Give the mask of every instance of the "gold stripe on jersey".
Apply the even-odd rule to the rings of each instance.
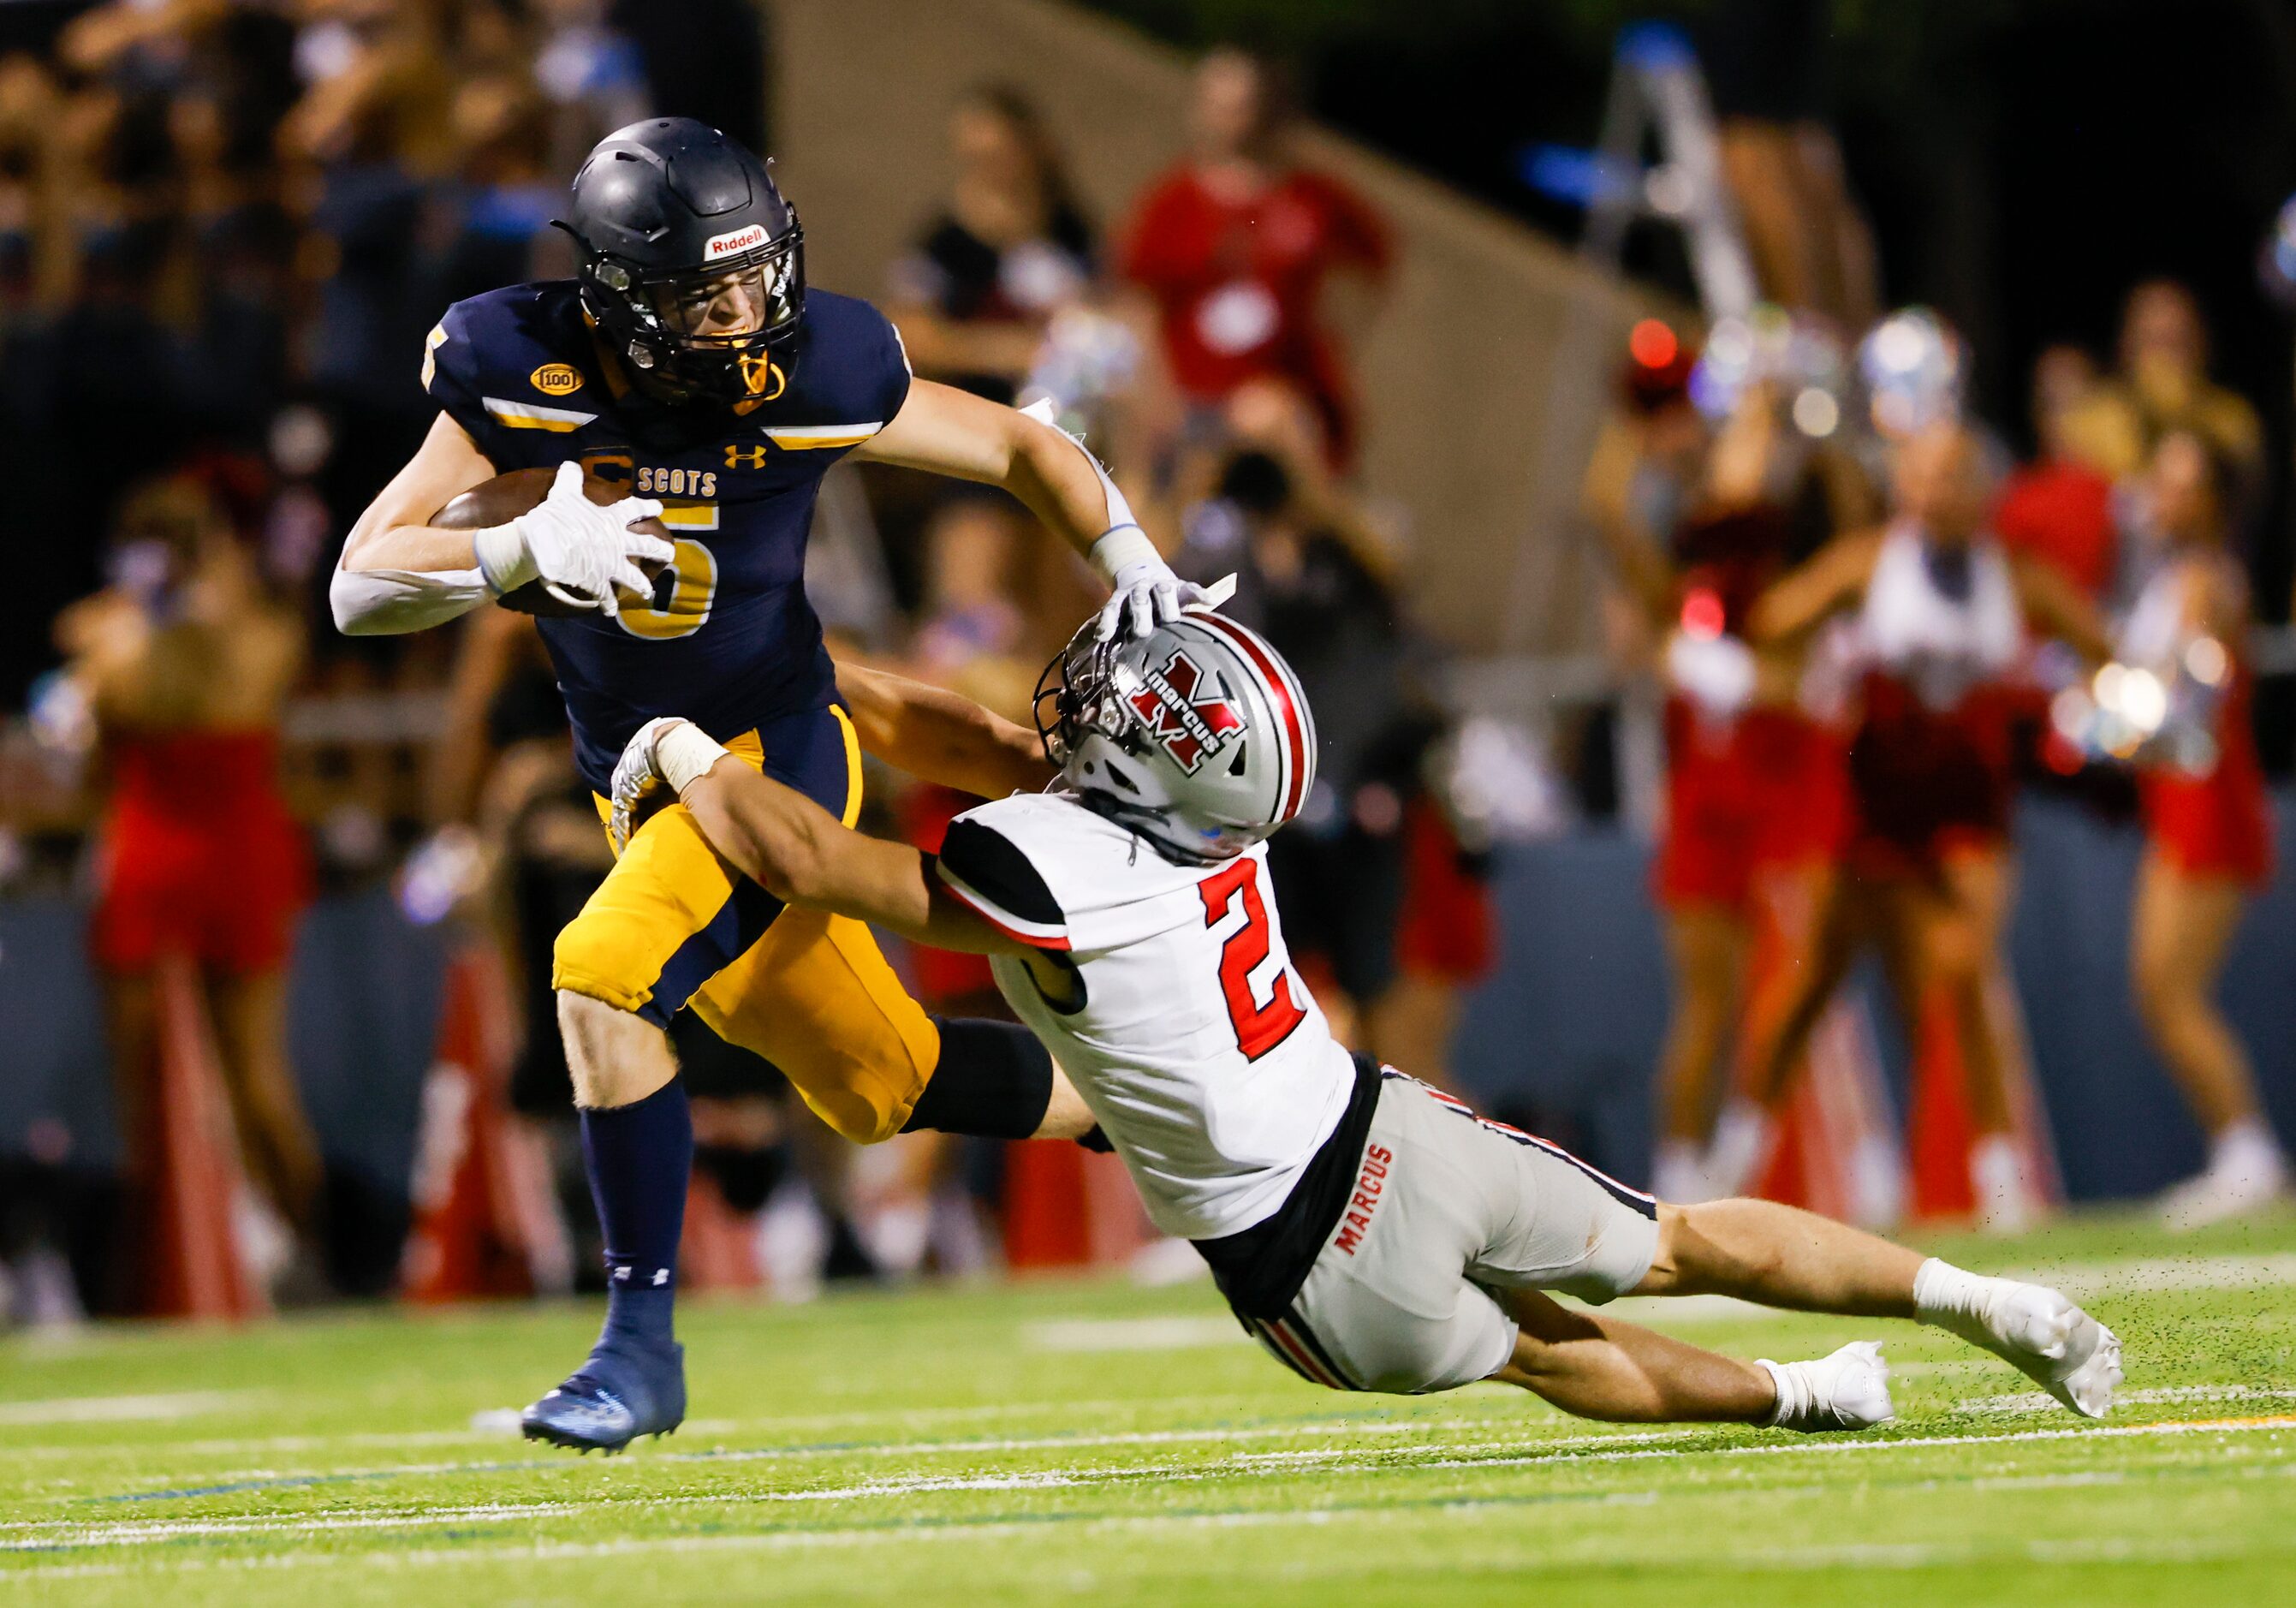
[[[506,428],[538,430],[554,433],[570,433],[594,422],[598,414],[512,401],[489,396],[482,398],[485,410]]]
[[[763,433],[777,447],[791,451],[848,447],[857,445],[882,431],[882,421],[859,423],[774,427],[767,427]]]

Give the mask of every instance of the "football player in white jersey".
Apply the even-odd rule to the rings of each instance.
[[[1340,1389],[1423,1393],[1490,1378],[1526,1387],[1568,1412],[1614,1421],[1738,1421],[1812,1431],[1860,1429],[1893,1417],[1885,1366],[1872,1341],[1809,1361],[1744,1363],[1549,1298],[1554,1290],[1597,1305],[1620,1294],[1722,1293],[1779,1308],[1936,1323],[2005,1358],[2077,1413],[2102,1417],[2122,1375],[2116,1337],[2054,1290],[1971,1273],[1808,1212],[1749,1199],[1676,1207],[1626,1187],[1562,1150],[1342,1048],[1290,963],[1266,880],[1264,839],[1296,814],[1314,779],[1316,744],[1310,713],[1289,669],[1257,635],[1210,611],[1194,611],[1137,637],[1103,642],[1087,628],[1047,671],[1037,715],[1053,785],[978,807],[955,820],[938,857],[861,835],[681,719],[653,721],[627,747],[614,785],[619,829],[668,785],[726,860],[785,901],[868,920],[930,945],[989,955],[1003,994],[1062,1066],[1127,1164],[1158,1227],[1194,1242],[1245,1326],[1282,1362],[1312,1382]],[[988,720],[984,775],[1008,775],[1012,741]]]

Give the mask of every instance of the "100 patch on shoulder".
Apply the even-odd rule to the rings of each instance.
[[[579,390],[584,384],[584,377],[572,365],[562,362],[553,362],[538,366],[529,376],[530,384],[538,391],[548,396],[562,397]]]

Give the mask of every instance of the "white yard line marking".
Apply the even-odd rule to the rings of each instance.
[[[2245,1400],[2296,1400],[2296,1390],[2272,1389],[2236,1384],[2153,1388],[2114,1392],[2114,1406],[2170,1404]],[[2029,1415],[2062,1410],[2054,1399],[2041,1391],[1964,1399],[1956,1404],[1959,1411],[2009,1415]]]
[[[0,1401],[0,1425],[19,1426],[174,1420],[242,1408],[264,1397],[266,1391],[202,1391]]]
[[[1972,1434],[1872,1440],[1825,1437],[1711,1448],[1699,1456],[1716,1456],[1870,1454],[1943,1447],[2084,1439],[2111,1439],[2210,1432],[2234,1433],[2296,1431],[2296,1415],[2257,1418],[2182,1421],[2085,1429],[2032,1430],[1997,1435]],[[1563,1461],[1598,1463],[1677,1456],[1670,1450],[1596,1450],[1572,1456],[1566,1449],[1509,1458],[1430,1462],[1414,1464],[1419,1468],[1491,1468]]]
[[[2049,1285],[2077,1300],[2115,1294],[2280,1286],[2296,1283],[2296,1251],[2246,1256],[2224,1254],[2185,1257],[2143,1258],[2122,1260],[2069,1260],[2013,1272],[2009,1276]]]
[[[394,1514],[326,1513],[288,1518],[218,1518],[74,1524],[52,1522],[12,1527],[18,1534],[0,1542],[0,1553],[160,1544],[188,1537],[331,1534],[495,1520],[562,1517],[615,1509],[632,1511],[701,1505],[831,1503],[962,1492],[1077,1489],[1145,1482],[1194,1482],[1283,1465],[1382,1466],[1391,1450],[1336,1448],[1297,1452],[1244,1454],[1199,1465],[1092,1466],[963,1476],[908,1476],[783,1491],[742,1491],[464,1505]],[[1716,1448],[1697,1455],[1720,1456],[1893,1452],[1956,1446],[2202,1433],[2234,1433],[2296,1430],[2296,1415],[2254,1419],[2177,1421],[2152,1424],[1867,1440],[1818,1439]],[[1581,1443],[1515,1456],[1470,1458],[1455,1456],[1408,1463],[1410,1472],[1502,1469],[1558,1463],[1604,1463],[1679,1456],[1678,1449],[1649,1444],[1711,1432],[1694,1429],[1588,1437]],[[1506,1450],[1520,1441],[1503,1441],[1431,1450]],[[2038,1476],[2061,1482],[2063,1474]]]
[[[1341,1419],[1266,1425],[1218,1426],[1202,1429],[939,1441],[891,1442],[852,1447],[771,1447],[686,1454],[663,1453],[646,1457],[645,1464],[728,1464],[819,1458],[972,1455],[1048,1450],[1072,1450],[1302,1437],[1397,1436],[1422,1433],[1439,1436],[1489,1431],[1493,1420],[1429,1420]],[[266,1480],[321,1483],[364,1479],[463,1473],[495,1465],[438,1463],[398,1464],[381,1469],[283,1474],[277,1471],[250,1470],[208,1476],[198,1483],[205,1488]],[[1644,1434],[1582,1436],[1569,1432],[1551,1438],[1557,1443],[1607,1445],[1628,1441],[1666,1440],[1704,1431],[1669,1431]],[[0,1535],[54,1533],[87,1527],[79,1520],[0,1521]],[[1543,1427],[1538,1420],[1524,1420],[1522,1431],[1504,1440],[1467,1444],[1519,1447]],[[537,1463],[561,1461],[538,1453]],[[20,1544],[0,1541],[0,1550]]]
[[[354,1554],[327,1547],[246,1556],[171,1555],[141,1562],[60,1564],[0,1571],[0,1579],[55,1579],[213,1570],[264,1571],[348,1564],[390,1569],[463,1565],[511,1559],[531,1563],[575,1562],[636,1555],[881,1546],[893,1543],[1016,1539],[1043,1534],[1042,1524],[1001,1517],[932,1522],[891,1529],[881,1524],[726,1534],[622,1538],[603,1542],[549,1541]],[[1991,1546],[1982,1544],[1876,1543],[1702,1553],[1695,1566],[1705,1572],[1753,1573],[1844,1567],[1921,1568],[1983,1561],[2185,1563],[2289,1551],[2289,1543],[2214,1542],[2188,1538],[2109,1537]],[[1397,1507],[1248,1509],[1090,1516],[1077,1522],[1089,1531],[1155,1531],[1357,1524],[1435,1514],[1464,1518],[1511,1512],[1521,1505],[1510,1498],[1464,1497]],[[1587,1494],[1578,1501],[1592,1506],[1654,1506],[1684,1492],[1642,1489]],[[2063,1475],[2002,1476],[1986,1482],[1991,1489],[2044,1489],[2064,1482]],[[1334,1558],[1326,1566],[1359,1570],[1358,1559]],[[2272,1471],[2276,1476],[2296,1473],[2290,1464]]]
[[[1141,1412],[1144,1407],[1177,1411],[1230,1409],[1257,1414],[1264,1410],[1265,1401],[1258,1396],[1196,1396],[1165,1398],[1148,1402],[1136,1399],[1076,1402],[1028,1401],[940,1407],[890,1408],[837,1414],[688,1419],[680,1432],[686,1437],[767,1432],[863,1430],[874,1426],[900,1431],[932,1422],[1010,1418],[1095,1418]],[[464,1443],[499,1443],[516,1436],[500,1430],[468,1428],[396,1432],[351,1432],[325,1435],[291,1435],[171,1441],[155,1448],[187,1456],[236,1456],[358,1448],[414,1447]],[[77,1458],[86,1456],[88,1447],[81,1442],[6,1448],[8,1457]],[[160,1484],[213,1483],[249,1474],[208,1472]],[[313,1475],[333,1471],[308,1470]]]

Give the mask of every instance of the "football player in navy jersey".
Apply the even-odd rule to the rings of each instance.
[[[801,585],[808,521],[823,472],[845,453],[1004,487],[1085,555],[1112,585],[1103,629],[1142,631],[1207,595],[1172,574],[1097,463],[1068,436],[1014,410],[912,376],[893,326],[868,303],[806,286],[801,227],[766,164],[718,131],[686,119],[632,124],[600,143],[575,177],[566,228],[579,247],[578,278],[505,288],[449,308],[422,354],[423,385],[442,410],[422,446],[354,525],[331,587],[336,623],[348,634],[419,630],[536,583],[556,603],[540,624],[572,722],[578,766],[603,802],[621,747],[647,719],[676,711],[735,735],[728,747],[849,825],[860,805],[858,751],[902,722],[901,751],[919,752],[916,701],[883,698],[876,678],[833,668]],[[725,864],[680,808],[651,816],[554,948],[554,980],[590,1176],[606,1239],[610,1296],[603,1333],[583,1366],[526,1412],[528,1435],[588,1450],[673,1429],[685,1414],[682,1353],[671,1332],[675,1264],[693,1145],[690,1117],[665,1027],[690,1004],[718,1034],[772,1061],[833,1128],[863,1144],[922,1126],[1004,1136],[1083,1134],[1091,1119],[1029,1035],[1006,1024],[934,1020],[909,997],[859,921],[784,907]],[[474,531],[430,524],[449,500],[501,473],[537,466],[558,470],[547,498],[515,520]],[[1013,726],[1010,767],[967,762],[931,779],[994,798],[1038,777],[1033,742]],[[955,700],[924,705],[923,720],[968,729],[980,712]],[[627,488],[610,506],[585,496],[585,475]],[[922,751],[978,753],[980,744],[928,739]],[[659,516],[669,541],[630,529]]]

